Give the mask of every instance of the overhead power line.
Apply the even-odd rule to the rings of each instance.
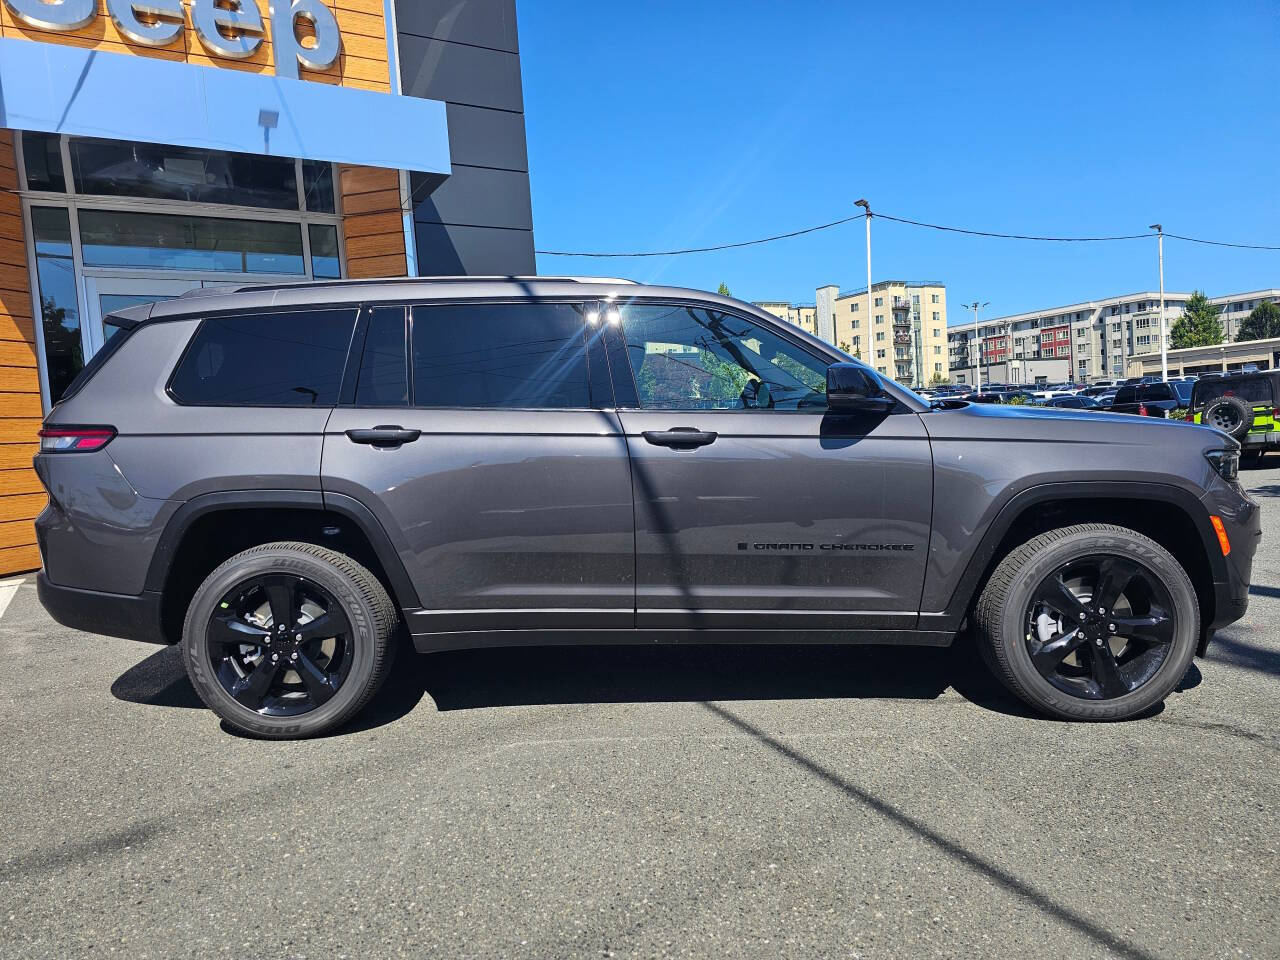
[[[540,250],[534,251],[540,255],[555,256],[568,256],[609,258],[670,256],[714,251],[762,244],[828,229],[863,218],[862,213],[831,222],[769,237],[745,241],[703,247],[664,251],[653,251],[622,253],[582,252]]]
[[[795,231],[752,240],[690,248],[656,251],[612,252],[549,250],[537,250],[538,255],[596,258],[621,258],[675,256],[716,251],[763,244],[829,229],[863,218],[863,213]],[[1053,236],[1005,233],[929,223],[875,212],[874,217],[907,225],[947,232],[991,238],[1041,242],[1072,243],[1096,243],[1145,239],[1154,236],[1150,233],[1104,236]],[[1280,245],[1243,244],[1208,240],[1168,233],[1164,237],[1190,242],[1243,249],[1280,250]]]

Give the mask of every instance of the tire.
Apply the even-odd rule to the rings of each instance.
[[[1252,427],[1254,418],[1252,406],[1235,396],[1222,396],[1210,401],[1202,411],[1201,424],[1212,426],[1239,440],[1243,439]]]
[[[980,597],[974,615],[977,638],[984,660],[1007,689],[1038,711],[1060,719],[1092,721],[1121,720],[1140,715],[1165,699],[1183,677],[1193,657],[1200,631],[1199,605],[1195,589],[1185,570],[1168,551],[1145,535],[1117,525],[1089,523],[1048,531],[1013,549],[995,568]],[[1054,630],[1052,613],[1038,603],[1047,582],[1062,583],[1065,572],[1079,571],[1084,578],[1094,566],[1099,571],[1092,587],[1071,587],[1088,597],[1064,617],[1058,640],[1043,642],[1042,629]],[[1103,586],[1104,569],[1139,571],[1105,615],[1096,615],[1092,593]],[[1053,644],[1067,642],[1067,620],[1078,644],[1060,665],[1046,673],[1042,665],[1053,658]],[[1169,640],[1150,644],[1136,630],[1151,630],[1158,619],[1160,634]],[[1126,634],[1133,624],[1132,639],[1125,639],[1110,628],[1119,625]],[[1099,665],[1105,659],[1120,667],[1117,675]],[[1098,680],[1100,670],[1108,683]]]
[[[182,633],[183,659],[191,681],[202,701],[229,726],[246,734],[269,739],[299,739],[323,734],[347,722],[369,702],[387,675],[395,651],[391,639],[398,620],[395,605],[374,574],[344,554],[304,542],[277,542],[254,547],[235,555],[216,568],[197,589],[189,605]],[[267,610],[275,611],[277,595],[288,601],[290,627],[272,615],[261,627],[262,606],[246,616],[240,611],[265,601]],[[336,630],[332,638],[319,640],[326,625]],[[239,630],[250,631],[245,642],[227,636],[240,637]],[[302,639],[312,623],[316,637]],[[264,684],[252,684],[250,678],[266,677]],[[253,710],[241,700],[262,705]],[[285,662],[272,662],[282,654]]]

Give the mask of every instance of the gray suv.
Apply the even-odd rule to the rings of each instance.
[[[1085,720],[1127,718],[1153,707],[1173,689],[1215,629],[1244,614],[1260,511],[1236,483],[1239,444],[1211,428],[1077,411],[926,401],[824,343],[743,302],[696,291],[608,280],[459,278],[227,287],[123,310],[109,319],[113,334],[46,419],[35,467],[51,498],[36,524],[43,561],[39,596],[57,621],[86,631],[181,645],[194,689],[229,726],[268,738],[311,736],[349,720],[377,691],[402,630],[418,651],[529,644],[676,642],[867,643],[946,646],[970,623],[984,657],[1010,690],[1050,716]]]

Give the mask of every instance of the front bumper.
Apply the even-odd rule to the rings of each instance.
[[[1248,606],[1253,561],[1261,540],[1261,511],[1259,505],[1237,489],[1210,492],[1202,501],[1210,514],[1220,516],[1232,548],[1221,564],[1214,564],[1214,611],[1211,621],[1205,626],[1208,633],[1243,618]]]
[[[42,570],[37,577],[38,598],[53,619],[64,626],[91,633],[157,644],[169,643],[162,630],[160,592],[147,592],[137,595],[116,594],[61,586],[51,582]]]

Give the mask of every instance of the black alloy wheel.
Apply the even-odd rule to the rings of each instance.
[[[1154,677],[1171,653],[1178,626],[1176,608],[1169,590],[1160,577],[1137,561],[1108,553],[1075,558],[1054,570],[1035,587],[1026,614],[1026,645],[1035,669],[1047,682],[1070,696],[1088,700],[1111,700],[1136,691]]]
[[[336,694],[350,672],[354,653],[352,628],[338,600],[320,584],[298,575],[278,573],[252,576],[240,582],[222,596],[208,622],[206,647],[209,665],[225,692],[240,705],[268,717],[292,717],[310,712],[324,705]]]

